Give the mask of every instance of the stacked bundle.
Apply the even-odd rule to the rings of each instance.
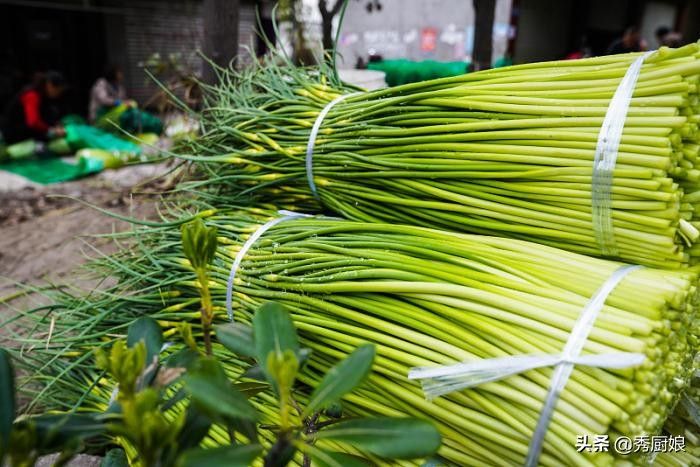
[[[634,54],[592,58],[584,60],[528,64],[351,95],[346,88],[326,85],[321,78],[298,71],[283,76],[277,68],[267,67],[246,72],[225,81],[214,96],[219,100],[204,115],[205,134],[192,147],[193,160],[217,163],[211,184],[224,183],[235,194],[281,184],[318,195],[324,206],[353,220],[385,221],[520,238],[592,255],[617,257],[633,263],[673,268],[691,262],[700,249],[689,248],[700,236],[694,214],[698,196],[685,197],[680,181],[693,186],[700,178],[697,83],[700,71],[699,46],[692,44],[679,49],[663,49],[645,57],[636,82],[631,78],[626,89],[632,93],[628,111],[617,117],[624,126],[610,186],[601,185],[596,177],[605,177],[604,168],[594,169],[603,148],[598,136],[621,80],[639,57]],[[601,221],[597,212],[608,201],[611,208]],[[311,133],[314,122],[321,126],[317,135]]]
[[[699,46],[694,44],[675,50],[511,67],[359,94],[341,85],[328,85],[322,75],[268,66],[226,76],[214,95],[217,101],[203,113],[203,137],[186,143],[204,178],[184,187],[200,193],[180,206],[217,227],[221,237],[208,284],[220,319],[228,307],[235,320],[250,321],[253,310],[265,300],[278,300],[290,310],[304,342],[313,352],[301,380],[312,383],[331,364],[366,340],[377,344],[377,358],[368,386],[346,399],[352,414],[424,416],[436,421],[445,439],[440,455],[458,465],[542,464],[584,466],[646,461],[636,455],[621,459],[612,451],[580,454],[574,446],[578,435],[608,435],[611,439],[659,433],[690,381],[697,351],[697,268],[682,268],[699,258],[700,138],[698,131]],[[60,394],[89,386],[79,402],[102,403],[100,375],[88,364],[93,347],[107,345],[137,317],[149,313],[174,335],[181,321],[197,321],[201,285],[181,252],[180,219],[137,233],[139,243],[101,261],[104,275],[119,279],[114,289],[58,304],[49,320],[39,308],[40,326],[49,326],[51,345],[40,339],[26,362],[39,376],[58,375],[34,400],[68,408]],[[255,202],[272,200],[278,207],[323,206],[352,220],[293,217],[258,232],[259,226],[276,215],[270,205],[230,210],[231,203]],[[669,269],[633,268],[583,255],[618,257],[632,263]],[[516,366],[515,370],[480,378],[474,372]],[[693,451],[663,462],[700,462]],[[240,363],[231,359],[229,371],[240,374]],[[515,238],[468,235],[464,231]]]
[[[411,367],[431,367],[507,356],[560,354],[589,298],[621,265],[515,240],[450,233],[430,229],[377,223],[361,223],[323,218],[291,218],[272,227],[243,255],[233,283],[235,319],[249,321],[253,310],[265,300],[277,300],[291,311],[304,343],[314,351],[304,377],[311,382],[334,361],[366,340],[377,344],[377,359],[367,387],[349,400],[351,411],[358,414],[410,415],[428,417],[437,423],[445,439],[440,455],[459,465],[523,464],[554,372],[550,364],[426,402],[419,383],[406,379]],[[577,364],[558,401],[544,441],[541,465],[611,465],[615,460],[613,453],[579,454],[574,447],[577,434],[608,434],[610,438],[655,433],[660,429],[692,374],[694,353],[688,331],[695,311],[697,272],[638,269],[627,274],[609,296],[585,341],[582,356],[625,354],[644,361],[606,369]],[[197,306],[198,284],[180,249],[177,229],[157,228],[150,240],[140,233],[142,248],[117,261],[106,261],[113,275],[121,276],[121,285],[107,294],[104,302],[71,304],[54,333],[52,354],[69,343],[71,351],[88,344],[85,335],[116,335],[145,309],[169,328],[198,314],[184,312]],[[228,275],[244,241],[266,220],[257,209],[209,216],[205,222],[220,229],[219,248],[211,273],[211,290],[217,310],[224,314]],[[165,301],[168,306],[157,313],[157,301]],[[240,371],[233,360],[231,372]]]

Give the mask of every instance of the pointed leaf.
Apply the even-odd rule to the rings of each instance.
[[[313,465],[316,467],[367,467],[375,465],[375,464],[368,460],[360,457],[344,453],[326,451],[316,448],[311,451],[311,458],[314,460]]]
[[[183,368],[188,369],[192,367],[200,357],[198,353],[189,348],[184,348],[169,356],[165,362],[165,365],[170,368]]]
[[[264,467],[286,467],[293,459],[297,449],[291,439],[287,436],[281,435],[283,436],[278,436],[277,441],[270,447],[265,456],[264,461]]]
[[[257,443],[259,440],[257,430],[257,423],[253,421],[238,418],[230,420],[230,429],[245,436],[251,443]]]
[[[341,402],[337,401],[325,407],[323,411],[326,416],[332,418],[336,419],[340,419],[343,415],[343,406]]]
[[[211,419],[198,410],[196,404],[190,403],[185,410],[185,418],[176,435],[174,442],[170,442],[163,446],[158,464],[162,466],[174,466],[180,455],[190,449],[197,448],[208,433],[213,423]]]
[[[35,428],[41,448],[50,451],[56,449],[62,449],[69,441],[77,439],[82,440],[105,436],[107,431],[107,425],[105,417],[100,414],[90,414],[69,413],[65,414],[45,414],[33,417],[28,420]]]
[[[225,347],[236,355],[248,357],[256,357],[256,352],[253,333],[253,327],[239,323],[230,323],[228,324],[215,326],[217,340]]]
[[[8,447],[8,444],[16,409],[15,404],[14,379],[14,372],[9,353],[3,349],[0,349],[0,465],[3,465],[3,459]]]
[[[132,347],[142,340],[146,348],[146,366],[150,365],[156,357],[160,354],[163,343],[162,331],[160,326],[153,318],[147,317],[141,317],[132,323],[128,328],[127,341],[128,347]]]
[[[286,350],[290,350],[295,353],[299,350],[299,345],[297,335],[293,323],[289,314],[280,304],[273,302],[267,302],[258,309],[253,318],[254,338],[256,349],[256,358],[266,372],[265,366],[268,360],[268,355],[272,352],[282,354]]]
[[[266,377],[260,365],[255,365],[248,368],[240,377],[243,378],[252,379],[269,385]]]
[[[367,344],[359,347],[346,358],[329,370],[321,381],[314,390],[305,411],[307,416],[319,408],[325,407],[341,399],[343,396],[352,391],[364,381],[371,370],[375,355],[375,349],[373,344]]]
[[[226,376],[220,365],[216,360],[209,358],[202,358],[196,367],[189,371],[183,378],[185,386],[195,403],[208,415],[213,417],[238,418],[253,420],[257,420],[257,412],[243,394],[236,390]]]
[[[262,382],[269,386],[267,378],[260,365],[255,364],[246,369],[240,378],[244,378],[251,379]],[[297,353],[297,357],[299,361],[299,367],[301,368],[305,363],[311,355],[311,349],[301,348]]]
[[[185,256],[190,262],[194,269],[198,269],[206,267],[213,259],[215,255],[217,246],[217,227],[207,227],[200,217],[196,219],[181,226],[182,246]]]
[[[178,467],[199,467],[203,466],[212,467],[246,467],[252,464],[255,459],[262,453],[262,446],[254,444],[252,445],[234,445],[211,449],[205,449],[199,448],[188,451],[182,456],[178,463]]]
[[[373,418],[371,419],[357,419],[338,423],[321,430],[317,435],[318,439],[328,439],[348,443],[361,450],[383,457],[397,459],[411,459],[429,456],[435,453],[441,444],[441,436],[433,424],[427,421],[409,418]]]
[[[212,424],[211,420],[197,409],[194,405],[188,406],[183,426],[178,435],[176,444],[180,453],[188,449],[197,447],[207,434]]]
[[[161,408],[161,412],[165,412],[171,409],[177,404],[186,398],[188,394],[184,388],[180,387],[173,396],[166,400],[164,402]]]
[[[234,383],[234,387],[248,398],[251,398],[263,391],[269,388],[269,384],[265,382],[238,382]]]
[[[115,448],[108,451],[102,461],[99,467],[129,467],[129,463],[126,454],[124,450],[120,448]]]

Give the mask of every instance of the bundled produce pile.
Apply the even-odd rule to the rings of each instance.
[[[693,465],[697,464],[697,457],[700,456],[700,414],[698,404],[699,399],[698,394],[698,384],[699,382],[697,376],[693,380],[693,384],[684,397],[677,406],[675,411],[666,423],[665,430],[673,436],[681,437],[685,442],[685,449],[681,452],[659,452],[654,461],[655,465],[663,467],[671,467]]]
[[[611,180],[610,231],[598,217],[597,145],[611,99],[637,54],[572,61],[522,65],[365,93],[326,79],[324,73],[262,64],[248,71],[226,73],[202,114],[203,136],[187,143],[182,157],[194,161],[200,177],[182,186],[191,193],[164,222],[134,231],[132,246],[96,262],[101,275],[118,279],[115,286],[83,297],[61,294],[56,305],[24,314],[52,336],[30,338],[24,358],[36,381],[49,382],[35,394],[34,403],[66,409],[79,405],[103,406],[112,388],[91,365],[94,346],[107,346],[139,316],[153,315],[175,340],[181,322],[198,320],[200,284],[183,254],[179,226],[195,216],[218,228],[219,244],[208,282],[218,319],[226,321],[229,292],[233,320],[249,322],[254,310],[267,299],[282,302],[291,313],[305,346],[314,350],[301,379],[312,383],[337,360],[365,341],[377,344],[377,359],[366,386],[346,399],[349,412],[360,415],[412,415],[434,420],[444,437],[440,455],[455,465],[523,465],[530,452],[553,380],[568,361],[558,359],[576,336],[581,341],[583,364],[577,358],[546,426],[539,466],[645,464],[645,453],[623,456],[613,451],[577,453],[577,436],[609,435],[609,440],[677,431],[693,417],[677,408],[697,368],[698,330],[698,267],[690,267],[698,258],[700,179],[697,84],[700,76],[700,48],[694,44],[678,49],[664,49],[646,56],[633,92]],[[409,379],[412,368],[443,368],[464,362],[498,365],[495,359],[552,356],[552,362],[469,384],[466,370],[452,378]],[[294,217],[269,226],[278,209],[328,212],[348,218]],[[663,455],[660,466],[700,463],[697,442],[691,450]],[[606,286],[589,331],[579,332],[579,321]],[[583,255],[615,257],[645,267],[623,270],[623,263]],[[230,374],[240,374],[240,361],[228,360]],[[212,433],[210,442],[226,442],[224,435]],[[619,364],[597,365],[601,356]]]
[[[593,164],[598,136],[611,98],[637,54],[628,54],[580,60],[521,65],[352,95],[332,106],[321,123],[309,163],[322,206],[354,220],[396,222],[525,239],[591,255],[601,256],[601,248],[593,234],[592,195]],[[700,69],[697,43],[678,49],[661,49],[645,59],[627,113],[612,184],[612,225],[620,260],[669,268],[693,262],[700,249],[692,247],[699,236],[694,215],[698,195],[684,196],[683,183],[693,192],[700,176],[697,85]],[[306,155],[312,125],[325,105],[350,90],[322,83],[318,78],[299,72],[282,75],[276,68],[261,68],[242,75],[236,92],[226,85],[218,91],[211,109],[203,114],[205,133],[191,148],[192,159],[216,164],[210,184],[220,182],[234,195],[279,184],[310,194]]]
[[[460,466],[523,462],[551,378],[552,368],[544,367],[426,402],[418,382],[405,379],[410,368],[522,354],[559,354],[586,300],[621,265],[516,240],[451,233],[417,227],[316,218],[286,220],[267,231],[244,257],[233,286],[235,320],[249,321],[253,310],[265,300],[277,300],[291,310],[304,344],[313,350],[307,378],[367,340],[378,344],[375,370],[364,390],[349,401],[356,413],[408,414],[436,420],[445,438],[441,455]],[[632,436],[659,431],[694,367],[688,330],[695,311],[697,272],[643,269],[630,273],[612,292],[585,344],[583,354],[640,353],[647,357],[641,366],[615,370],[577,366],[560,399],[545,441],[541,465],[613,465],[613,453],[579,454],[574,447],[576,436],[584,433]],[[52,353],[70,343],[69,351],[87,350],[85,335],[110,335],[144,312],[154,314],[166,327],[196,316],[197,283],[179,245],[179,231],[162,227],[141,242],[143,248],[105,262],[125,285],[108,293],[109,300],[71,305],[62,315],[61,331],[54,331]],[[205,221],[220,230],[220,245],[210,284],[216,309],[224,316],[227,280],[234,258],[246,238],[274,213],[262,215],[255,210],[211,215]],[[46,362],[43,350],[36,349],[35,359]]]

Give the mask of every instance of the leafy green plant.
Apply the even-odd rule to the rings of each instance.
[[[184,225],[181,229],[183,251],[195,272],[200,286],[201,304],[201,319],[205,349],[207,355],[211,355],[211,329],[213,321],[213,308],[209,285],[209,264],[213,261],[217,247],[217,228],[206,226],[200,217]]]
[[[362,345],[328,371],[314,387],[304,404],[300,402],[297,380],[300,371],[311,352],[300,346],[295,327],[288,312],[279,303],[267,302],[254,314],[252,328],[239,324],[228,324],[215,327],[219,342],[240,356],[252,358],[263,377],[270,385],[277,399],[279,424],[265,428],[273,430],[275,442],[264,456],[264,464],[269,467],[286,465],[297,452],[301,452],[304,465],[314,464],[328,466],[371,465],[371,460],[331,450],[328,445],[347,445],[371,456],[399,459],[423,458],[436,452],[440,445],[440,436],[433,424],[422,420],[406,418],[343,418],[338,409],[340,400],[361,385],[370,373],[375,355],[374,345]]]
[[[5,350],[0,349],[0,465],[2,465],[3,459],[9,447],[9,442],[15,410],[14,374],[9,355]]]
[[[240,378],[231,380],[217,357],[193,350],[191,332],[182,333],[185,344],[179,351],[165,353],[161,328],[153,318],[141,317],[128,328],[127,340],[118,340],[107,350],[96,350],[96,365],[117,382],[110,405],[105,413],[45,415],[13,421],[15,409],[11,367],[8,354],[0,351],[0,409],[0,456],[8,451],[11,466],[31,466],[41,453],[60,452],[59,465],[85,449],[94,440],[120,439],[132,459],[144,466],[185,467],[204,465],[246,466],[257,460],[267,467],[283,467],[291,462],[332,467],[373,465],[373,458],[412,459],[430,456],[439,448],[441,439],[437,430],[430,422],[409,418],[351,418],[343,416],[341,399],[360,386],[370,373],[375,355],[374,345],[362,345],[328,371],[309,392],[299,385],[298,379],[312,352],[301,346],[289,313],[276,303],[268,302],[256,312],[251,326],[235,323],[215,327],[218,343],[250,365]],[[229,439],[216,438],[220,448],[200,447],[205,437],[213,435],[212,426],[224,427]],[[102,464],[106,467],[123,466],[127,457],[124,451],[110,450]]]
[[[33,467],[40,456],[55,453],[61,453],[54,463],[55,466],[62,466],[78,452],[82,452],[90,447],[89,442],[98,439],[106,440],[108,416],[103,414],[81,414],[77,413],[55,414],[47,414],[30,417],[17,417],[17,410],[14,383],[14,372],[10,355],[5,349],[0,349],[0,465],[8,464],[15,467]]]

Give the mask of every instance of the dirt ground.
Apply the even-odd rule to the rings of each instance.
[[[17,296],[25,285],[43,286],[48,282],[57,283],[74,282],[80,276],[72,274],[75,268],[84,262],[88,255],[95,255],[87,243],[104,252],[114,251],[115,246],[109,239],[91,238],[94,234],[107,233],[129,229],[129,224],[101,213],[77,200],[83,200],[115,213],[141,219],[151,219],[156,217],[155,205],[164,187],[162,178],[156,178],[169,170],[165,165],[141,165],[104,172],[97,176],[67,183],[45,186],[27,185],[18,187],[15,180],[4,182],[0,173],[0,187],[13,187],[0,192],[0,323],[21,308],[38,304],[42,298],[35,296]],[[0,343],[7,346],[2,337],[4,330],[0,329]]]
[[[162,192],[169,186],[168,178],[161,176],[169,171],[168,165],[160,164],[135,166],[113,171],[106,171],[96,176],[68,183],[45,186],[34,185],[12,175],[0,171],[0,323],[13,316],[20,310],[36,306],[47,300],[39,294],[21,294],[27,285],[42,286],[49,282],[57,284],[68,283],[89,288],[90,282],[81,274],[76,274],[75,269],[86,261],[88,255],[95,254],[88,244],[108,254],[117,247],[108,239],[90,237],[96,234],[123,231],[130,228],[129,224],[101,213],[77,200],[81,200],[118,214],[141,219],[153,219],[157,218],[156,205]],[[68,467],[97,467],[101,461],[99,457],[80,455],[70,461]],[[12,347],[14,342],[8,337],[9,329],[0,327],[0,346]],[[56,456],[46,456],[38,460],[37,467],[53,466]]]

